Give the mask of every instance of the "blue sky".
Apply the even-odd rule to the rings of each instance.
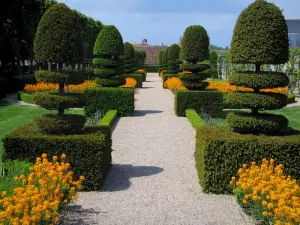
[[[191,25],[201,25],[205,27],[209,34],[211,43],[212,44],[224,47],[230,45],[232,33],[236,20],[241,11],[255,0],[159,0],[58,0],[67,4],[70,8],[75,9],[108,25],[115,25],[122,34],[124,42],[140,42],[143,38],[148,39],[148,44],[170,44],[177,43],[179,39],[183,34],[185,28]],[[300,18],[299,7],[300,9],[300,0],[268,0],[281,8],[286,18]]]

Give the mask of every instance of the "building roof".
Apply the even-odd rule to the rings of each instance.
[[[300,19],[287,19],[286,22],[288,26],[288,33],[299,33],[300,35]]]

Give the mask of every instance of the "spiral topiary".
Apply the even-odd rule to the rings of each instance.
[[[85,122],[85,117],[78,115],[65,115],[63,110],[74,106],[83,105],[84,100],[82,96],[76,96],[64,92],[64,86],[67,84],[78,84],[84,82],[84,74],[73,69],[64,68],[62,64],[72,64],[82,62],[83,58],[83,39],[80,27],[77,18],[73,11],[64,4],[54,4],[43,15],[38,26],[36,36],[34,42],[34,48],[35,58],[41,67],[47,66],[49,70],[42,70],[36,71],[36,77],[39,82],[54,83],[59,83],[59,94],[55,94],[39,93],[35,95],[33,99],[35,103],[47,109],[53,109],[58,110],[58,115],[47,114],[33,118],[35,122],[43,133],[50,134],[60,134],[79,133]],[[51,70],[54,64],[57,71]]]
[[[124,71],[124,48],[122,36],[118,30],[115,26],[110,25],[108,26],[104,26],[100,32],[96,40],[93,53],[94,55],[93,63],[94,65],[94,74],[101,79],[110,79],[119,75],[123,75]]]
[[[196,64],[209,59],[209,49],[210,43],[209,38],[207,32],[204,27],[198,25],[194,25],[186,28],[181,42],[180,55],[180,59],[185,61],[182,67],[183,70],[192,72],[192,74],[184,79],[184,85],[187,89],[192,90],[203,90],[209,85],[208,82],[203,82],[203,80],[207,78],[209,74],[201,72],[210,68],[210,66],[206,64]]]
[[[134,49],[132,44],[128,42],[127,42],[125,43],[124,44],[124,57],[125,63],[124,65],[125,69],[125,73],[128,74],[129,74],[135,71],[134,63],[135,53]]]
[[[245,72],[235,72],[229,78],[229,83],[234,85],[247,87],[255,89],[253,93],[231,93],[228,97],[228,101],[233,104],[241,105],[245,108],[251,109],[251,113],[244,113],[228,114],[227,121],[229,125],[234,131],[242,133],[254,133],[277,134],[281,133],[288,127],[288,120],[282,116],[277,116],[270,114],[262,114],[258,112],[261,110],[270,110],[284,108],[287,104],[287,96],[281,94],[269,93],[261,93],[259,89],[268,88],[284,87],[288,85],[289,80],[286,74],[277,72],[262,72],[260,68],[262,64],[282,64],[288,62],[289,50],[288,29],[282,12],[275,4],[267,2],[263,0],[257,0],[248,6],[240,15],[235,26],[230,51],[233,63],[255,64],[255,72],[251,71]]]

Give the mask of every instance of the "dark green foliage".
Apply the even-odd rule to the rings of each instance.
[[[80,27],[77,19],[75,13],[64,4],[59,3],[53,5],[45,12],[40,21],[37,31],[34,43],[34,48],[35,58],[39,63],[44,62],[54,62],[59,63],[76,62],[81,62],[83,58],[83,39]]]
[[[284,17],[281,10],[274,4],[262,0],[258,0],[249,5],[240,15],[236,23],[234,30],[230,49],[230,53],[232,56],[232,63],[241,63],[246,64],[250,63],[257,64],[283,64],[288,61],[289,53],[289,49],[288,28]]]
[[[263,158],[272,158],[276,160],[276,162],[285,165],[286,173],[296,179],[300,179],[300,166],[299,162],[300,158],[300,135],[282,136],[244,135],[232,132],[226,127],[203,126],[197,130],[195,159],[199,178],[202,189],[205,193],[211,192],[219,194],[232,193],[229,183],[231,179],[231,177],[236,175],[238,170],[242,165],[244,163],[250,163],[254,161],[260,164]]]
[[[296,95],[294,94],[288,94],[288,104],[294,103],[296,102],[295,98],[296,100]]]
[[[96,124],[94,126],[94,124],[86,126],[84,129],[87,132],[94,132],[106,130],[107,131],[111,130],[111,127],[116,119],[118,115],[118,114],[117,110],[111,110],[107,111],[103,118]]]
[[[210,43],[208,35],[204,27],[203,27],[199,25],[194,25],[186,28],[182,39],[180,53],[180,58],[181,60],[185,60],[193,64],[196,64],[197,62],[209,59],[209,47]]]
[[[285,87],[289,84],[289,80],[288,76],[284,73],[276,72],[264,72],[262,71],[258,74],[254,72],[251,72],[247,71],[249,72],[244,72],[232,73],[229,77],[229,82],[231,85],[244,86],[251,88],[261,89],[268,88]]]
[[[208,82],[204,82],[199,81],[195,82],[183,82],[183,86],[189,90],[204,90],[207,86],[208,88],[209,83]],[[195,78],[197,78],[196,76]]]
[[[75,108],[82,107],[85,105],[86,99],[85,95],[81,93],[69,93],[63,96],[61,96],[56,93],[38,92],[40,93],[35,93],[33,96],[33,102],[38,105],[46,109],[51,110],[57,110],[61,108],[67,109],[71,108]]]
[[[21,76],[21,78],[24,84],[36,84],[37,82],[36,78],[34,73],[30,73],[32,74],[26,74]]]
[[[285,94],[271,93],[244,93],[232,92],[227,94],[227,100],[233,105],[238,105],[244,108],[249,108],[247,107],[256,108],[262,110],[269,110],[278,109],[282,108],[287,105],[287,97]]]
[[[268,114],[262,113],[257,116],[253,117],[250,113],[244,112],[240,112],[238,113],[232,113],[228,114],[226,120],[229,126],[231,127],[233,131],[240,133],[264,134],[275,135],[279,135],[284,133],[285,132],[289,122],[288,119],[284,116],[280,115]]]
[[[126,83],[125,82],[125,81],[119,77],[114,77],[110,79],[104,79],[98,78],[94,80],[95,82],[96,83],[102,86],[103,87],[118,87]]]
[[[81,71],[63,71],[59,72],[55,71],[39,70],[35,72],[35,75],[38,82],[54,83],[63,84],[79,84],[84,82],[85,78],[85,74]]]
[[[221,92],[209,91],[176,91],[175,94],[175,112],[177,116],[185,116],[185,110],[188,109],[193,109],[198,113],[203,112],[209,114],[213,117],[217,117],[221,115],[223,111],[223,95]]]
[[[84,91],[87,99],[87,102],[85,108],[85,114],[89,117],[94,115],[97,111],[101,111],[106,112],[112,109],[118,110],[118,116],[129,116],[133,114],[134,110],[134,90],[131,88],[88,88]]]
[[[128,42],[125,42],[124,45],[124,55],[125,63],[124,68],[125,66],[125,72],[126,74],[131,73],[135,71],[134,65],[135,51],[132,44]]]
[[[118,30],[115,26],[104,26],[104,27],[99,34],[95,43],[94,49],[93,53],[95,58],[93,59],[94,67],[94,74],[101,78],[111,78],[123,74],[124,70],[124,57],[123,59],[124,52],[124,48],[122,36]]]
[[[85,116],[73,114],[65,114],[62,116],[55,114],[45,114],[43,115],[34,117],[34,121],[37,127],[39,128],[41,133],[46,134],[69,134],[67,135],[82,133],[82,129],[86,121],[86,120]]]
[[[146,81],[147,73],[145,72],[140,72],[136,71],[131,74],[137,74],[142,75],[142,81],[145,82]]]
[[[217,61],[218,60],[218,56],[216,51],[212,50],[210,53],[210,61],[213,62]]]
[[[162,61],[163,65],[162,63],[162,69],[167,70],[168,68],[168,54],[169,48],[165,51],[164,52]]]
[[[135,69],[137,70],[143,68],[144,68],[145,64],[144,66],[146,58],[146,53],[143,51],[135,50],[135,56],[134,61]]]
[[[159,66],[161,67],[163,64],[163,58],[164,52],[165,51],[161,50],[158,55],[159,61]]]
[[[22,160],[34,163],[36,158],[43,153],[47,153],[49,157],[56,155],[60,155],[64,152],[67,156],[67,161],[71,163],[71,168],[74,173],[75,179],[78,179],[80,175],[84,175],[86,179],[84,183],[85,190],[100,190],[103,184],[106,175],[111,166],[111,137],[109,132],[103,133],[100,132],[88,134],[70,135],[43,135],[36,126],[29,124],[31,125],[24,125],[20,127],[12,133],[7,136],[4,140],[5,156],[5,160]]]
[[[178,59],[176,60],[169,60],[168,63],[168,73],[173,73],[177,74],[177,73],[182,71],[180,68],[181,61]]]
[[[211,68],[212,78],[218,77],[218,55],[216,51],[212,50],[210,53],[210,64]]]
[[[188,109],[185,111],[186,115],[186,116],[190,122],[192,124],[193,128],[197,129],[204,125],[205,125],[205,124],[204,120],[200,117],[196,111],[192,109]]]
[[[159,69],[159,66],[151,65],[144,65],[144,68],[146,72],[151,73],[149,72],[153,72],[157,73]]]
[[[23,101],[27,103],[34,103],[33,100],[33,94],[30,94],[22,91],[18,91],[20,92],[17,92],[17,96],[18,100]]]
[[[133,78],[137,81],[136,88],[142,88],[142,84],[144,80],[144,78],[142,74],[126,74],[122,76],[120,76],[121,81],[122,79],[124,80],[123,83],[127,82],[126,81],[126,78]]]
[[[0,76],[0,99],[6,96],[8,82],[6,78]]]
[[[168,49],[168,59],[170,60],[174,60],[179,59],[180,47],[178,46],[180,45],[175,44],[171,45]]]

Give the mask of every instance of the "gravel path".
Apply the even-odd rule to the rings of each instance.
[[[173,94],[169,91],[163,89],[161,80],[157,74],[148,74],[147,82],[143,84],[144,88],[137,90],[136,101],[136,109],[133,117],[124,117],[119,120],[113,134],[113,166],[108,175],[102,192],[81,192],[77,201],[71,206],[64,216],[63,224],[135,225],[175,225],[179,224],[192,225],[238,225],[251,224],[249,219],[242,211],[233,196],[202,194],[196,171],[194,158],[195,144],[195,132],[186,118],[175,117],[173,106]]]

